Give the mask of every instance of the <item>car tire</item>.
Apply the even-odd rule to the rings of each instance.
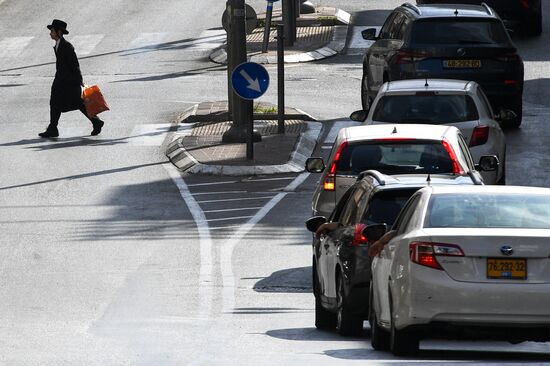
[[[509,121],[504,124],[504,127],[513,128],[519,128],[522,122],[522,113],[523,107],[522,100],[522,96],[520,96],[515,98],[515,99],[511,101],[511,107],[510,109],[516,114],[516,118],[513,120]]]
[[[368,83],[366,73],[366,71],[364,71],[361,83],[361,100],[362,108],[364,111],[368,111],[370,107],[371,101],[369,94],[367,83]]]
[[[343,336],[361,336],[363,329],[363,319],[352,312],[349,306],[347,297],[345,293],[345,287],[343,275],[339,275],[337,278],[337,302],[338,306],[337,311],[337,315],[336,328],[339,334]]]
[[[409,328],[406,328],[399,330],[395,327],[394,318],[395,320],[392,301],[390,297],[390,308],[391,312],[390,315],[391,319],[390,344],[390,349],[391,353],[397,356],[405,356],[414,355],[418,353],[419,349],[419,339],[415,332]]]
[[[333,330],[336,326],[336,314],[333,313],[327,310],[323,307],[320,299],[320,295],[318,291],[319,287],[319,284],[315,266],[313,266],[313,291],[315,299],[315,325],[317,329],[324,330]]]
[[[371,346],[376,350],[385,351],[390,349],[390,334],[386,330],[379,326],[377,318],[372,301],[373,297],[373,291],[372,284],[371,282],[370,291],[370,301],[369,320],[371,331]]]

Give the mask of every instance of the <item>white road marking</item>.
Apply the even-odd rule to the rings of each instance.
[[[226,181],[216,182],[202,183],[190,184],[187,186],[191,187],[202,186],[219,185],[228,184],[238,183],[237,179],[233,181]]]
[[[360,125],[360,123],[358,122],[353,121],[349,120],[351,121],[338,121],[334,123],[325,140],[324,143],[328,143],[333,144],[336,139],[337,136],[340,129],[348,127]]]
[[[268,199],[275,197],[273,196],[262,196],[258,197],[248,197],[242,198],[228,199],[210,200],[198,201],[198,203],[212,203],[219,202],[236,201],[249,200]]]
[[[9,37],[1,40],[0,45],[1,54],[0,58],[4,58],[18,56],[22,51],[31,41],[35,37]]]
[[[208,219],[207,222],[214,222],[225,221],[236,220],[252,218],[254,216],[239,216],[235,217],[222,218],[212,219]]]
[[[188,48],[188,51],[200,51],[202,52],[211,50],[221,46],[225,43],[226,39],[226,34],[225,30],[207,30],[202,32],[199,37],[195,40],[191,41],[192,46]]]
[[[94,34],[92,35],[78,35],[71,38],[70,41],[73,45],[75,49],[77,56],[82,56],[89,55],[93,50],[103,39],[105,35],[101,34]]]
[[[245,224],[241,225],[237,231],[225,242],[221,248],[220,260],[223,288],[223,304],[222,308],[224,313],[231,313],[235,306],[235,291],[236,285],[232,265],[232,258],[235,247],[248,232],[272,210],[288,193],[280,193],[275,196]],[[295,190],[309,175],[309,173],[302,173],[293,180],[284,190]]]
[[[211,213],[228,212],[235,211],[254,210],[258,210],[262,208],[263,207],[246,207],[242,208],[225,209],[211,210],[203,210],[204,213]]]
[[[167,171],[179,190],[181,195],[190,211],[197,226],[199,235],[200,255],[199,288],[199,294],[200,302],[199,307],[200,317],[209,318],[213,300],[213,290],[214,276],[212,250],[212,240],[210,235],[210,231],[206,217],[199,205],[190,192],[180,173],[170,162],[163,165]]]
[[[216,230],[231,229],[239,228],[243,225],[231,225],[233,226],[229,226],[213,227],[209,227],[210,231]]]
[[[155,33],[142,33],[137,36],[128,46],[129,49],[144,48],[159,48],[168,35],[168,33],[164,32],[159,32]]]
[[[273,178],[257,179],[253,179],[247,180],[244,182],[251,182],[268,181],[286,180],[292,180],[296,178],[294,177],[283,177],[279,178]]]
[[[167,123],[162,124],[150,124],[136,125],[133,129],[132,133],[129,137],[130,145],[137,146],[160,146],[164,141],[172,125]]]
[[[209,192],[193,193],[193,196],[206,195],[223,194],[230,194],[243,193],[247,193],[247,191],[220,191],[216,192]]]

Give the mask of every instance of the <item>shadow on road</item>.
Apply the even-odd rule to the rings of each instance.
[[[311,276],[311,267],[303,267],[299,268],[295,268],[282,270],[275,272],[269,276],[259,281],[254,285],[253,289],[258,292],[294,293],[304,293],[302,292],[311,293],[312,291]]]

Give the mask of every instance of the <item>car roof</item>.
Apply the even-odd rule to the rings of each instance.
[[[454,91],[452,92],[461,91],[470,91],[478,84],[473,81],[446,79],[410,79],[406,80],[401,80],[388,82],[384,83],[379,93],[385,93],[413,91]]]
[[[453,126],[439,125],[405,124],[395,124],[387,123],[378,125],[364,125],[344,128],[340,130],[338,139],[345,138],[348,142],[369,141],[379,139],[405,139],[434,140],[441,141],[447,134],[458,133],[459,130]]]
[[[454,18],[458,17],[467,18],[489,18],[496,19],[497,15],[488,7],[481,5],[455,4],[426,4],[422,5],[417,5],[417,7],[420,11],[420,15],[415,11],[411,12],[421,18],[438,18],[445,17]],[[411,9],[410,5],[404,8]]]
[[[483,186],[465,185],[449,186],[439,185],[426,188],[430,190],[432,194],[448,194],[452,193],[465,194],[481,193],[496,194],[510,194],[531,195],[529,194],[538,195],[546,195],[550,196],[550,188],[537,187],[515,186],[484,185]]]

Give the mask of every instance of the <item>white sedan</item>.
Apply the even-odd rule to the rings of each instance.
[[[371,312],[369,319],[372,333],[371,343],[375,349],[389,349],[396,355],[412,354],[418,351],[420,338],[500,339],[515,343],[525,341],[550,341],[550,189],[544,188],[501,186],[431,186],[420,190],[412,196],[398,216],[392,229],[394,236],[372,263]]]

